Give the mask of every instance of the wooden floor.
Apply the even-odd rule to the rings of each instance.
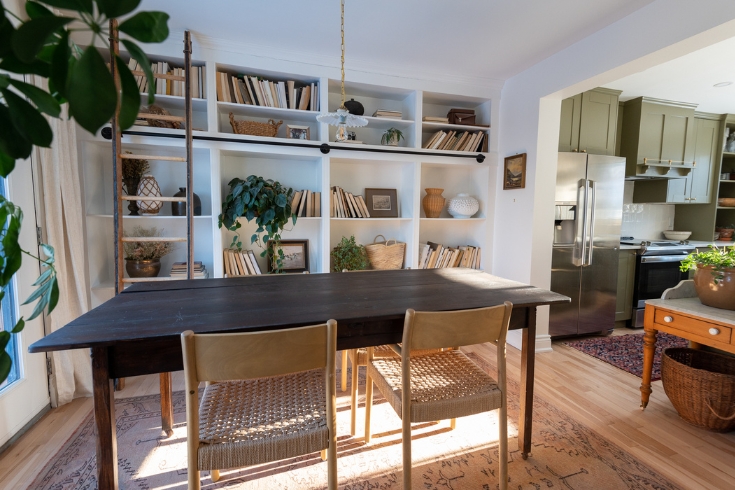
[[[639,457],[641,461],[687,489],[735,489],[735,431],[724,435],[709,432],[689,426],[679,418],[662,389],[660,381],[654,383],[650,403],[645,411],[640,411],[640,379],[556,342],[553,346],[554,352],[537,356],[536,392],[611,441]],[[24,489],[48,460],[56,453],[92,407],[91,399],[78,399],[72,403],[51,411],[12,446],[0,456],[0,489]],[[158,376],[129,377],[124,391],[116,393],[116,397],[128,397],[158,393]],[[509,376],[519,379],[520,352],[512,348],[508,348]],[[466,349],[476,352],[494,365],[494,347],[476,346]],[[184,390],[183,373],[175,373],[174,390]]]

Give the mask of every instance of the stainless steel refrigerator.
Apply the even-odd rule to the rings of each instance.
[[[572,297],[571,303],[551,306],[549,332],[552,337],[584,334],[604,331],[614,328],[617,284],[618,255],[622,217],[625,165],[625,158],[619,157],[560,152],[558,162],[551,283],[551,290]]]

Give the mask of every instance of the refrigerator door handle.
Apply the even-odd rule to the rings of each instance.
[[[589,180],[589,189],[591,196],[591,209],[589,215],[589,241],[588,252],[586,263],[587,267],[592,264],[594,242],[595,228],[596,202],[596,192],[595,183],[593,180]]]
[[[575,247],[572,258],[573,265],[578,266],[584,266],[585,262],[587,234],[587,208],[588,182],[585,178],[578,181],[577,194],[577,205],[576,228],[574,247]]]

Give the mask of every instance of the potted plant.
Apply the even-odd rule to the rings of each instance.
[[[268,247],[268,242],[273,241],[277,242],[281,240],[281,232],[291,219],[294,225],[297,219],[296,215],[292,212],[291,203],[294,192],[292,188],[286,188],[278,182],[255,175],[251,175],[245,179],[234,178],[229,183],[230,190],[222,206],[222,212],[218,217],[218,224],[220,228],[224,227],[231,231],[236,232],[242,226],[238,218],[245,217],[248,222],[255,219],[257,227],[256,232],[250,237],[250,243],[256,243],[262,250],[261,257],[267,257],[268,261],[274,265],[273,272],[279,273],[282,269],[284,254],[280,247]],[[237,233],[233,238],[231,248],[241,248],[242,244]],[[276,256],[272,256],[273,250],[277,250]]]
[[[720,233],[719,240],[724,241],[729,241],[733,239],[733,235],[735,232],[735,225],[729,224],[720,227],[716,227],[716,231]]]
[[[392,127],[387,129],[382,136],[381,140],[381,144],[386,145],[393,146],[397,146],[401,139],[405,139],[401,131],[398,129]]]
[[[173,246],[172,242],[164,241],[141,241],[129,242],[125,241],[123,245],[125,260],[125,268],[130,278],[149,277],[157,277],[161,267],[160,259],[173,251]],[[124,232],[124,237],[161,237],[163,230],[158,230],[156,227],[146,228],[137,225],[131,232]]]
[[[141,179],[143,175],[150,171],[150,166],[148,160],[142,159],[122,159],[122,177],[125,191],[128,196],[132,196],[137,195],[137,190]],[[136,201],[129,201],[128,208],[130,211],[130,215],[138,216],[138,207]],[[133,154],[129,150],[124,153]]]
[[[735,246],[719,248],[711,244],[708,250],[702,251],[697,250],[683,260],[680,267],[681,271],[695,270],[694,279],[694,285],[700,300],[704,305],[731,310],[735,310]]]
[[[355,271],[369,269],[369,263],[367,253],[365,247],[356,243],[354,235],[349,238],[343,237],[340,242],[331,252],[332,264],[332,272]]]

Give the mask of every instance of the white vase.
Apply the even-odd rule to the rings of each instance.
[[[160,187],[155,178],[151,175],[144,175],[141,179],[138,188],[137,195],[144,197],[161,197],[162,195]],[[143,201],[139,200],[137,204],[141,213],[147,215],[157,215],[161,209],[163,204],[163,201],[147,200]]]
[[[463,219],[471,218],[479,209],[479,201],[473,197],[466,193],[459,193],[456,197],[450,198],[448,206],[448,211],[454,218]]]

